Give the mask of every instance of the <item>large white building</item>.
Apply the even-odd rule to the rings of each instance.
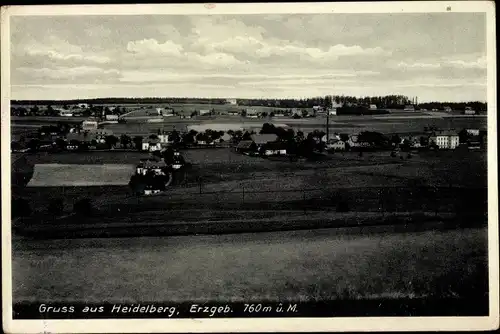
[[[457,133],[449,131],[442,131],[434,133],[433,134],[430,138],[430,143],[431,142],[435,144],[441,149],[455,149],[459,144],[459,137]]]
[[[92,119],[90,118],[82,122],[82,130],[93,131],[93,130],[97,130],[98,126],[98,122],[96,119]]]

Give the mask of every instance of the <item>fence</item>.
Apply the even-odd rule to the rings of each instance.
[[[487,188],[443,187],[362,187],[358,188],[348,187],[336,187],[289,189],[277,190],[265,189],[257,190],[244,187],[222,190],[209,190],[206,185],[199,181],[197,187],[179,188],[174,191],[167,191],[164,195],[157,196],[157,200],[151,200],[144,201],[144,205],[149,205],[160,207],[182,208],[193,207],[209,209],[233,209],[296,210],[313,211],[322,210],[372,212],[430,212],[437,213],[441,212],[454,213],[466,216],[483,215],[487,212]]]

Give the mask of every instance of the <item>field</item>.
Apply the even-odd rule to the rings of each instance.
[[[470,207],[469,212],[484,211],[486,180],[486,169],[485,152],[427,152],[415,155],[410,159],[401,160],[380,152],[365,153],[362,157],[354,153],[339,153],[328,156],[325,160],[314,162],[302,161],[294,162],[284,159],[265,159],[237,154],[228,149],[199,149],[183,151],[186,160],[193,164],[186,177],[181,183],[173,187],[164,195],[138,199],[131,194],[127,186],[71,187],[51,187],[15,187],[12,195],[28,199],[36,210],[43,211],[51,199],[60,197],[64,194],[66,210],[70,211],[72,203],[81,198],[90,197],[102,214],[138,214],[137,219],[146,219],[146,211],[154,211],[155,216],[173,209],[184,210],[196,209],[213,210],[254,210],[258,209],[279,210],[334,210],[339,201],[348,202],[350,211],[367,212],[452,212]],[[134,164],[147,155],[140,152],[96,152],[83,154],[48,154],[26,155],[22,164],[26,166],[38,164],[56,163],[63,164],[73,163],[75,173],[82,172],[81,164]]]
[[[334,229],[267,233],[149,238],[51,240],[13,243],[13,302],[116,302],[125,303],[150,302],[217,301],[221,302],[306,301],[373,299],[383,298],[396,299],[445,298],[480,298],[487,290],[486,265],[486,232],[482,229],[467,229],[410,233],[375,232],[368,228],[354,233],[346,229]],[[474,313],[485,308],[479,304],[473,304]],[[354,313],[361,316],[364,309],[358,309]]]
[[[408,112],[391,110],[391,114],[385,115],[363,116],[330,116],[330,130],[343,133],[358,133],[362,131],[376,131],[384,133],[395,133],[422,132],[425,127],[433,126],[442,129],[454,129],[459,131],[465,128],[486,128],[486,116],[474,116],[454,115],[432,112]],[[125,133],[132,136],[140,135],[145,136],[156,132],[160,129],[170,131],[174,129],[185,132],[190,126],[200,126],[204,128],[212,128],[220,130],[227,130],[237,128],[261,128],[263,123],[269,122],[289,126],[295,130],[301,130],[307,132],[317,129],[324,130],[326,125],[326,116],[320,116],[316,118],[296,119],[281,117],[258,119],[250,119],[238,116],[219,115],[211,117],[201,116],[190,119],[181,119],[177,117],[164,117],[161,123],[147,123],[145,119],[137,120],[130,119],[127,124],[103,124],[102,127],[111,130],[118,135]],[[73,122],[81,122],[85,118],[59,117],[11,117],[13,135],[25,131],[32,130],[41,125],[52,124],[58,121]],[[133,113],[142,117],[147,111],[140,109]],[[186,105],[186,108],[197,108],[201,105]],[[130,110],[134,110],[138,106],[127,106]],[[229,106],[217,106],[218,108],[233,108]]]
[[[21,219],[13,221],[13,302],[138,302],[159,301],[231,302],[357,300],[421,300],[427,298],[451,298],[450,306],[465,299],[476,313],[486,312],[480,301],[487,291],[486,174],[486,152],[460,151],[414,152],[412,157],[394,158],[388,152],[342,153],[329,154],[316,161],[253,157],[238,154],[227,149],[189,149],[181,153],[192,165],[185,178],[162,195],[147,197],[132,196],[128,185],[56,186],[66,178],[86,178],[81,172],[104,168],[107,164],[133,165],[150,154],[139,152],[111,152],[12,154],[12,198],[25,198],[35,212],[34,219]],[[332,131],[357,133],[361,131],[402,132],[422,131],[424,126],[434,125],[444,128],[483,128],[486,118],[399,118],[393,114],[394,118],[360,117],[332,118]],[[222,127],[241,123],[246,127],[258,127],[267,120],[247,120],[239,117],[221,116],[214,119],[169,120],[162,124],[130,123],[105,126],[117,134],[146,135],[156,132],[161,126],[179,129],[192,125]],[[325,128],[323,118],[297,120],[276,118],[272,121],[306,131]],[[92,199],[93,211],[90,216],[73,214],[73,205],[82,198]],[[64,216],[56,219],[45,212],[52,199],[64,199]],[[35,166],[45,168],[49,164],[65,165],[62,174],[37,177]],[[31,130],[34,124],[16,123],[15,135]],[[25,187],[34,175],[48,187]],[[398,311],[411,314],[413,308]],[[97,180],[108,177],[96,175]]]

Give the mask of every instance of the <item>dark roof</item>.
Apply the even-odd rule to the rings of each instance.
[[[67,141],[75,140],[80,141],[90,141],[95,138],[94,137],[89,135],[90,134],[85,135],[84,133],[68,133],[66,137]]]
[[[287,148],[287,143],[283,142],[269,142],[264,145],[264,149],[273,150],[282,150]]]
[[[253,141],[249,140],[243,140],[238,143],[237,148],[242,149],[246,149],[250,148],[253,143]]]
[[[274,134],[255,134],[251,136],[252,140],[257,144],[264,144],[269,142],[273,142],[277,140],[277,136]]]
[[[438,136],[458,136],[457,132],[448,130],[445,130],[441,131],[437,131],[433,132],[433,135]]]

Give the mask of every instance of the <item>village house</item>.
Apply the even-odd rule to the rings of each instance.
[[[113,135],[113,133],[111,130],[105,129],[98,129],[96,130],[87,132],[89,133],[87,134],[99,143],[105,143],[106,141],[106,137],[109,136]]]
[[[157,175],[165,175],[164,168],[165,170],[166,165],[164,161],[160,160],[145,159],[141,159],[141,163],[140,164],[136,166],[136,173],[142,175],[146,175],[148,171],[152,171],[153,172]]]
[[[321,139],[321,141],[327,143],[331,140],[340,140],[340,134],[338,133],[329,133],[328,137],[328,139],[326,133]],[[306,133],[305,135],[307,136]]]
[[[339,139],[331,139],[327,142],[326,147],[327,149],[337,151],[345,151],[346,149],[346,143],[343,141]]]
[[[251,140],[241,140],[235,148],[236,152],[243,153],[243,154],[257,151],[257,147],[255,143]]]
[[[105,117],[106,121],[115,122],[117,123],[119,118],[119,116],[118,115],[108,114]]]
[[[269,142],[261,146],[260,153],[266,156],[286,155],[287,153],[286,143],[282,142]]]
[[[435,144],[440,149],[455,149],[459,144],[459,137],[457,133],[450,131],[439,131],[432,133],[432,134],[429,139],[430,142]]]
[[[480,130],[478,129],[466,129],[466,131],[469,135],[474,136],[479,136],[480,132]]]
[[[143,151],[147,151],[151,152],[160,151],[162,147],[161,142],[159,138],[148,138],[144,140],[143,139],[142,145],[141,147]]]
[[[165,117],[170,117],[174,116],[175,112],[174,114],[174,109],[170,108],[166,108],[162,111],[161,115]]]
[[[258,118],[260,113],[259,113],[257,109],[248,108],[250,109],[246,109],[246,117],[249,118]]]
[[[401,140],[399,144],[402,145],[408,144],[410,148],[419,148],[423,145],[421,145],[420,137],[416,135],[402,135],[404,136],[400,136]]]
[[[470,107],[466,107],[464,111],[464,114],[469,115],[474,115],[476,113],[475,110]]]
[[[82,122],[82,126],[81,126],[83,130],[87,130],[89,131],[96,130],[98,127],[98,123],[97,119],[93,118],[90,118]]]
[[[66,110],[60,109],[62,110],[57,110],[57,111],[59,115],[59,116],[64,117],[70,117],[74,116],[74,113],[70,110]]]
[[[211,114],[211,110],[207,109],[202,109],[200,110],[199,111],[199,115],[201,116],[205,115],[209,115]]]
[[[251,135],[251,139],[256,146],[258,151],[260,149],[263,145],[268,143],[277,141],[278,138],[277,135],[273,134],[253,134],[255,135]]]

